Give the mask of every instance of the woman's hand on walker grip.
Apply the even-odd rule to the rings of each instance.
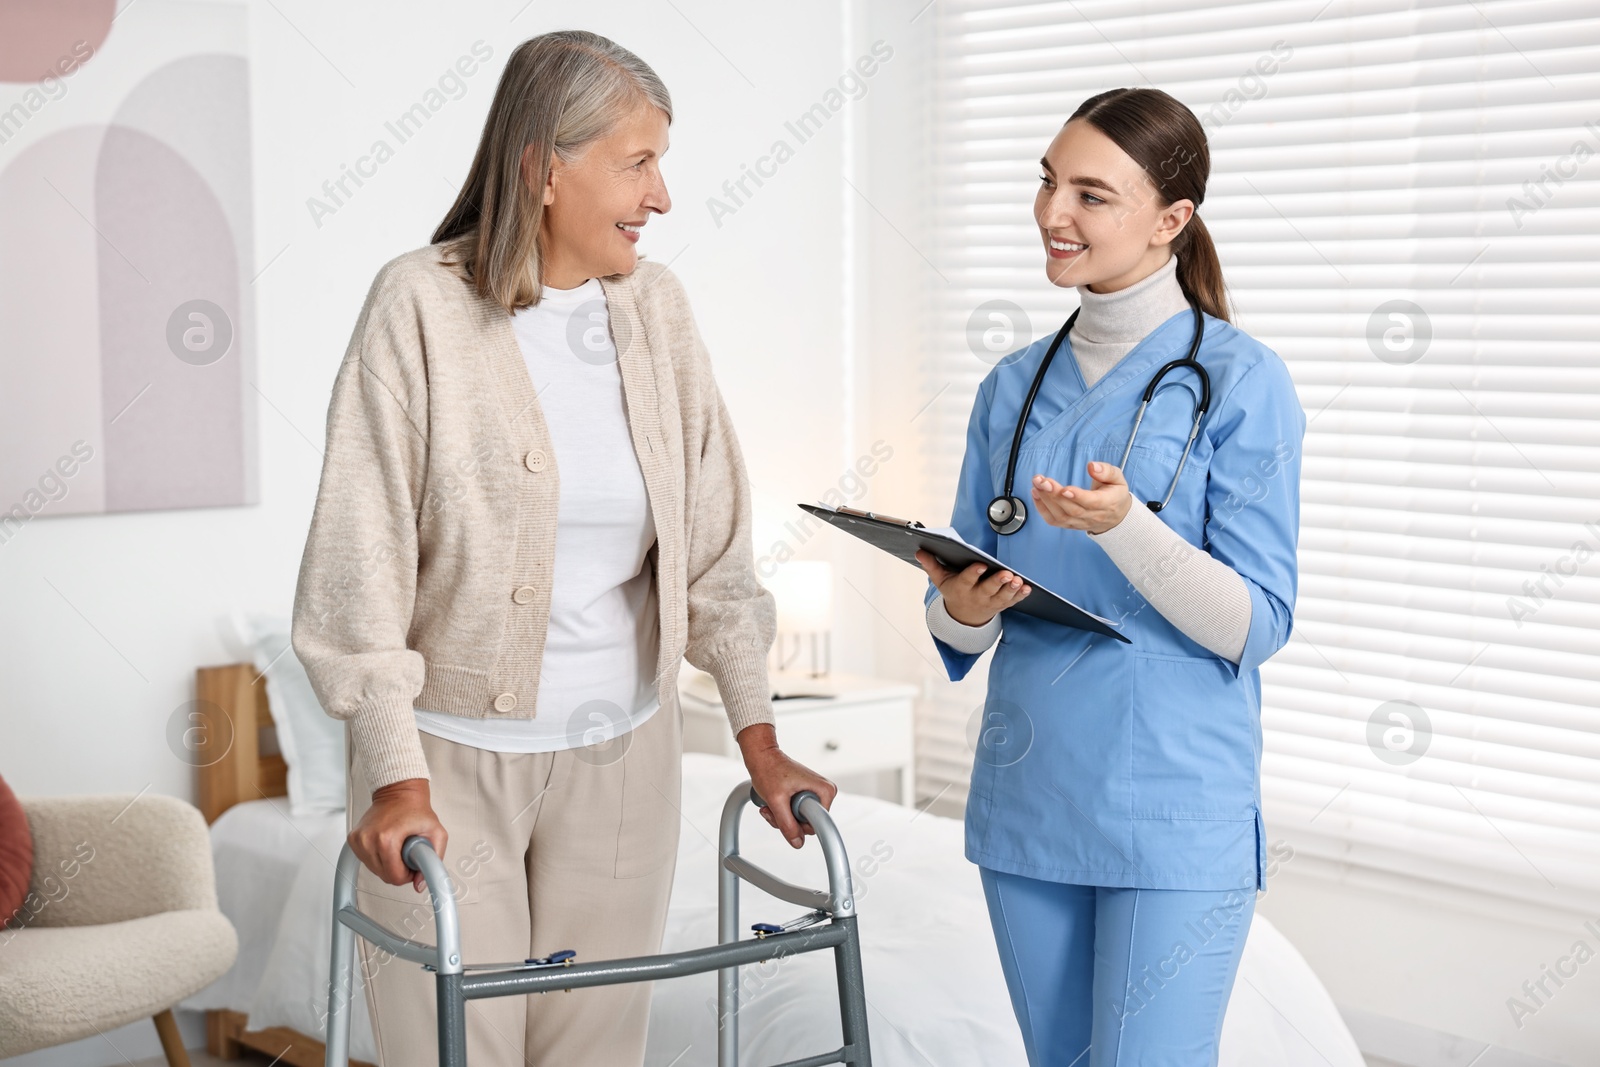
[[[373,791],[370,805],[346,839],[359,860],[385,883],[398,886],[410,883],[418,893],[425,889],[425,881],[421,872],[407,869],[400,848],[413,835],[427,837],[438,857],[443,858],[447,842],[447,833],[431,807],[428,778],[412,778],[391,783]]]
[[[790,797],[806,790],[814,792],[826,810],[838,792],[836,784],[788,757],[777,745],[774,727],[769,723],[758,723],[744,728],[736,736],[754,790],[767,804],[757,809],[767,822],[779,830],[794,848],[803,847],[805,835],[815,833],[814,827],[795,819]]]
[[[1127,514],[1134,502],[1120,467],[1107,463],[1092,460],[1086,467],[1094,486],[1088,489],[1060,484],[1043,475],[1034,475],[1032,495],[1036,509],[1048,524],[1061,528],[1084,530],[1092,534],[1101,534],[1119,524]]]
[[[1031,586],[1026,585],[1020,577],[1007,570],[999,570],[985,579],[983,575],[988,565],[978,561],[959,571],[946,568],[929,552],[919,549],[915,557],[934,583],[944,600],[947,613],[958,622],[971,626],[983,626],[1002,610],[1018,602],[1031,592]]]

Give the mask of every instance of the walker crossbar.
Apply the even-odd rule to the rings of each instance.
[[[412,836],[401,847],[407,867],[422,872],[434,909],[437,945],[429,945],[398,935],[355,908],[355,880],[360,864],[348,843],[341,852],[335,880],[325,1067],[348,1067],[350,996],[353,989],[354,939],[357,935],[384,951],[435,972],[441,1067],[465,1067],[465,1004],[467,1000],[669,978],[718,970],[718,1066],[737,1067],[738,966],[825,949],[834,951],[844,1045],[832,1051],[785,1062],[772,1067],[819,1067],[830,1064],[871,1067],[856,915],[847,855],[835,824],[815,793],[806,790],[790,798],[795,819],[816,831],[830,882],[826,892],[794,885],[743,859],[738,852],[739,823],[746,804],[765,805],[746,780],[734,789],[723,807],[719,846],[719,944],[705,948],[582,964],[545,958],[488,970],[463,964],[454,883],[427,838]],[[828,923],[740,941],[738,909],[741,879],[780,899],[827,913]]]
[[[587,964],[528,971],[516,970],[492,971],[463,975],[463,991],[467,1000],[515,994],[679,977],[836,946],[845,939],[843,926],[823,926],[807,930],[674,953],[610,960]]]

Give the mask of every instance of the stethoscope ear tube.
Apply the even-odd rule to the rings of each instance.
[[[1029,388],[1014,434],[1008,460],[1003,493],[990,502],[987,521],[998,534],[1011,534],[1021,528],[1027,517],[1027,506],[1013,491],[1015,470],[1026,421],[1044,377],[1058,350],[1080,313],[1081,308],[1075,310],[1053,339]]]

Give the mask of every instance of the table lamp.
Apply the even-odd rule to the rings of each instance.
[[[809,639],[810,649],[810,677],[819,678],[827,675],[831,664],[831,632],[833,624],[832,569],[830,562],[794,560],[780,565],[773,576],[763,582],[776,599],[777,615],[777,671],[787,671]]]

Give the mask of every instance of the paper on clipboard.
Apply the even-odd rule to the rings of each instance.
[[[1017,611],[1063,625],[1106,635],[1126,643],[1132,643],[1113,622],[1077,606],[989,553],[967,542],[951,527],[927,527],[918,522],[846,507],[835,508],[821,503],[816,505],[800,504],[801,509],[921,569],[914,556],[919,549],[928,551],[947,566],[959,569],[981,561],[991,567],[1011,570],[1031,586],[1030,594],[1003,611]]]

